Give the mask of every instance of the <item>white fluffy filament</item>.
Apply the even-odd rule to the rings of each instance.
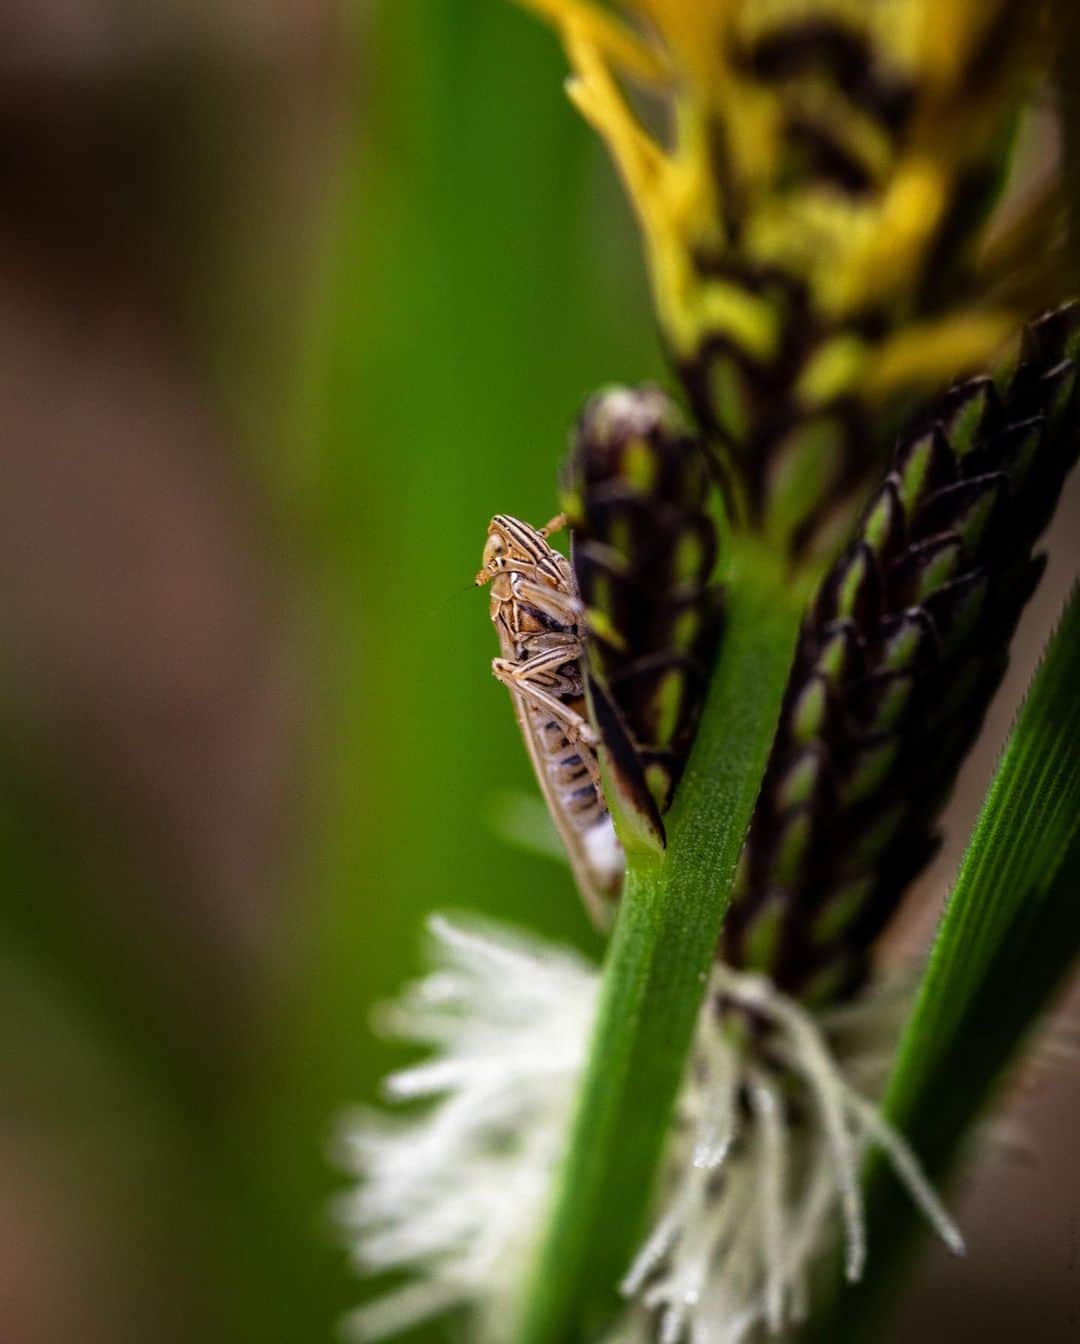
[[[927,1180],[909,1146],[873,1104],[854,1090],[846,1074],[858,1072],[859,1055],[837,1059],[812,1016],[764,978],[716,965],[710,984],[710,1008],[701,1016],[692,1071],[680,1103],[684,1125],[669,1152],[669,1190],[665,1211],[622,1286],[648,1313],[658,1312],[660,1344],[739,1344],[762,1327],[776,1336],[805,1315],[809,1268],[829,1243],[829,1226],[835,1209],[842,1215],[848,1278],[858,1278],[867,1253],[858,1167],[868,1146],[877,1144],[930,1223],[953,1251],[963,1252],[963,1240]],[[892,1025],[892,1004],[877,1004],[872,994],[846,1013],[845,1030],[856,1026],[860,1048],[879,1055]],[[615,1340],[650,1340],[654,1328],[643,1314],[635,1323],[624,1322]],[[757,1035],[751,1038],[731,1027],[743,1011],[751,1015]],[[722,1169],[702,1165],[701,1156],[720,1146],[726,1158]],[[793,1095],[798,1098],[798,1119],[792,1124],[784,1103]]]
[[[592,1028],[599,980],[597,969],[573,953],[501,928],[434,918],[430,925],[433,969],[379,1015],[383,1030],[432,1049],[428,1059],[391,1075],[384,1090],[401,1112],[357,1114],[342,1132],[341,1157],[362,1179],[339,1206],[359,1265],[368,1272],[407,1272],[410,1280],[349,1317],[345,1333],[354,1340],[378,1340],[457,1306],[470,1310],[469,1339],[485,1344],[502,1340],[549,1201]],[[741,1344],[764,1331],[776,1337],[805,1316],[809,1270],[828,1245],[837,1220],[843,1230],[849,1277],[858,1277],[867,1253],[858,1167],[868,1147],[876,1144],[940,1236],[956,1252],[963,1243],[907,1144],[855,1085],[890,1055],[902,1000],[891,987],[871,992],[825,1019],[816,1019],[763,978],[717,964],[713,968],[667,1156],[666,1194],[656,1222],[620,1287],[632,1304],[608,1344]]]
[[[542,1220],[590,1033],[598,980],[594,966],[575,954],[503,928],[436,918],[429,923],[434,970],[378,1015],[383,1031],[436,1049],[434,1058],[391,1075],[383,1088],[391,1102],[424,1102],[395,1117],[363,1111],[345,1122],[339,1145],[340,1161],[362,1177],[358,1188],[339,1202],[338,1211],[353,1240],[357,1264],[367,1272],[410,1271],[413,1281],[353,1313],[343,1325],[347,1339],[368,1341],[393,1334],[458,1305],[474,1311],[478,1338],[496,1338]]]

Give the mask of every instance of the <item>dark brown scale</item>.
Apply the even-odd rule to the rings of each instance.
[[[740,53],[742,66],[764,83],[779,84],[810,75],[827,76],[851,103],[874,117],[888,131],[898,136],[905,126],[914,103],[915,86],[910,77],[888,69],[881,52],[875,50],[867,34],[823,16],[788,21],[744,47]]]
[[[797,113],[788,119],[785,131],[786,138],[811,175],[827,180],[846,194],[856,196],[868,193],[874,185],[874,177],[869,167],[861,161],[855,152],[837,136],[828,124]]]

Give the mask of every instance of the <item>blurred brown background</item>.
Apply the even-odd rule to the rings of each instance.
[[[4,967],[0,1143],[0,1337],[6,1344],[213,1337],[198,1221],[175,1144],[201,1146],[281,985],[303,776],[311,758],[304,576],[290,554],[289,519],[273,493],[278,465],[292,448],[292,391],[346,119],[344,19],[322,0],[153,0],[7,0],[0,18],[0,156],[5,186],[0,225],[0,658],[6,839],[33,875],[28,881],[9,860],[5,905],[20,960]],[[191,1128],[161,1120],[162,1091]],[[127,1058],[113,1058],[110,1044],[137,1035]]]
[[[430,833],[402,801],[399,822],[433,850],[409,869],[384,851],[363,770],[380,773],[399,736],[363,755],[368,738],[349,724],[373,702],[414,745],[385,788],[399,795],[420,770],[440,777],[414,806],[438,812],[467,738],[491,721],[483,661],[460,662],[486,718],[451,715],[444,755],[405,719],[426,694],[418,671],[393,705],[378,697],[394,663],[366,655],[410,635],[409,613],[384,596],[404,548],[462,502],[461,545],[436,602],[467,581],[494,485],[526,495],[500,503],[536,515],[574,400],[602,377],[642,377],[655,365],[633,237],[605,168],[558,102],[558,59],[497,0],[404,0],[342,9],[325,0],[6,0],[0,13],[0,424],[0,853],[7,873],[0,974],[0,1334],[2,1344],[324,1338],[352,1286],[323,1226],[322,1122],[374,1077],[360,1007],[341,1022],[308,982],[345,979],[357,1005],[392,985],[461,819],[448,810]],[[1036,1156],[1026,1163],[984,1157],[961,1202],[972,1253],[961,1266],[933,1256],[900,1333],[903,1340],[1080,1339],[1080,1063],[1057,1060],[1034,1072],[1012,1106]],[[926,939],[1029,669],[1079,566],[1080,492],[1074,485],[1054,525],[1052,568],[1022,630],[1013,675],[957,797],[949,846],[896,939],[898,948]],[[312,409],[310,367],[337,360],[339,381],[404,388],[440,401],[408,442],[384,432],[392,412]],[[343,246],[371,250],[387,294],[350,286]],[[420,605],[416,620],[463,623],[486,650],[482,611]],[[514,419],[549,434],[521,487]],[[459,312],[472,295],[493,335],[464,342]],[[489,857],[479,880],[497,910],[495,841],[461,840]],[[493,256],[485,299],[462,238]],[[612,331],[628,305],[640,316],[638,350]],[[329,529],[374,531],[369,550],[353,550]],[[580,312],[557,298],[569,278],[584,279]],[[385,459],[413,454],[416,474],[386,475]],[[493,209],[506,251],[492,250],[481,221]],[[449,494],[437,492],[430,453],[444,452]],[[555,181],[568,194],[562,212],[537,205]],[[410,243],[382,267],[396,219]],[[332,1064],[310,1065],[312,1041],[335,1052]],[[433,691],[470,706],[471,689]],[[349,315],[320,326],[327,303]]]

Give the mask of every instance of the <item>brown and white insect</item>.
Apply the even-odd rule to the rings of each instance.
[[[521,729],[538,780],[590,913],[600,927],[609,925],[622,882],[624,859],[603,794],[596,751],[597,735],[586,717],[583,612],[570,562],[547,543],[548,536],[566,524],[561,514],[539,530],[508,515],[497,515],[491,520],[476,585],[491,584],[490,616],[499,636],[501,656],[492,661],[493,675],[510,689]]]

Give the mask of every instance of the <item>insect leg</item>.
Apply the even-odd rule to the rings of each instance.
[[[564,638],[558,643],[550,642],[553,634],[549,632],[536,637],[525,637],[529,642],[536,638],[543,641],[535,650],[529,649],[528,655],[514,660],[502,658],[493,660],[507,675],[500,680],[523,681],[554,694],[580,695],[580,686],[577,669],[581,653],[581,642]],[[573,677],[561,672],[566,666],[573,670]]]
[[[555,671],[565,663],[574,661],[581,651],[576,644],[569,644],[542,652],[522,663],[515,663],[507,659],[497,658],[492,661],[492,670],[497,679],[534,705],[546,709],[564,728],[569,741],[582,741],[593,747],[599,742],[596,732],[586,719],[537,682],[538,677]]]
[[[579,620],[584,611],[584,606],[576,596],[559,591],[549,586],[532,582],[519,574],[514,576],[513,589],[515,599],[525,602],[565,625],[573,625]]]

